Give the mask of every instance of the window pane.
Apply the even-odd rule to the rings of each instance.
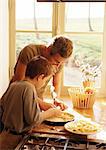
[[[99,31],[103,32],[103,25],[104,9],[104,3],[102,2],[103,3],[95,2],[97,3],[89,2],[85,2],[87,3],[82,2],[76,3],[78,2],[74,3],[75,2],[71,3],[66,3],[65,14],[65,22],[66,22],[65,26],[65,30],[66,32],[71,31],[73,32],[78,31],[80,32],[84,31],[82,32],[94,31],[99,32]]]
[[[52,38],[52,34],[45,34],[47,33],[43,34],[44,33],[40,34],[42,33],[35,34],[37,33],[16,33],[16,55],[17,57],[19,53],[23,47],[27,45],[32,43],[35,44],[48,44],[49,40]]]
[[[101,64],[101,58],[103,43],[103,35],[102,33],[100,34],[99,32],[103,32],[104,18],[104,4],[106,3],[97,3],[88,2],[84,3],[66,3],[65,16],[65,32],[70,32],[70,39],[73,41],[74,45],[74,51],[73,55],[66,64],[64,70],[64,85],[67,86],[81,86],[82,84],[82,73],[80,67],[81,64],[89,64],[91,67],[98,66]],[[95,78],[96,82],[96,86],[99,87],[101,86],[101,77],[100,68],[99,71],[99,76]],[[83,34],[83,32],[89,32],[89,30],[91,34]],[[75,34],[71,34],[71,32],[76,32]],[[77,33],[80,32],[80,34]]]
[[[27,29],[28,31],[28,29],[33,30],[33,29],[38,30],[51,31],[52,29],[52,3],[43,3],[41,4],[40,2],[36,2],[36,0],[16,0],[16,29],[19,30],[23,30]]]
[[[103,38],[102,40],[102,35],[72,35],[71,33],[71,37],[69,34],[69,38],[73,41],[74,45],[74,49],[73,54],[66,64],[64,70],[64,85],[67,86],[81,86],[82,84],[82,79],[83,81],[82,74],[79,63],[80,64],[82,64],[82,61],[85,64],[89,63],[91,67],[98,66],[101,64],[101,53]],[[98,86],[99,88],[100,84],[101,75],[100,73],[99,77],[95,78],[96,80],[96,86]]]

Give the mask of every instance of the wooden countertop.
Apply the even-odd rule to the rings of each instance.
[[[49,126],[43,123],[44,124],[42,124],[38,127],[34,129],[33,130],[34,133],[41,133],[52,134],[57,135],[68,136],[76,140],[76,138],[81,140],[83,139],[88,141],[97,142],[101,142],[106,143],[106,116],[105,118],[106,110],[106,100],[104,99],[100,99],[96,100],[94,105],[92,109],[83,109],[73,108],[73,106],[71,100],[67,100],[65,101],[68,105],[69,108],[66,110],[78,118],[82,118],[82,119],[86,117],[87,118],[98,123],[102,126],[102,128],[101,132],[91,135],[84,136],[80,135],[77,135],[66,131],[63,126]]]

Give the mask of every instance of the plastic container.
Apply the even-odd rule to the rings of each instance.
[[[72,101],[73,105],[73,107],[78,108],[92,108],[95,101],[95,91],[93,94],[89,94],[85,93],[84,89],[82,88],[69,88],[68,91]]]

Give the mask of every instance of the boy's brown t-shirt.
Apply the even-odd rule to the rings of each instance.
[[[16,82],[12,83],[4,94],[1,99],[1,103],[0,104],[3,110],[2,122],[3,122],[5,128],[7,128],[10,130],[18,132],[28,131],[33,125],[35,125],[40,122],[40,110],[39,105],[37,101],[38,96],[37,95],[34,85],[33,85],[27,81],[18,81],[20,82]]]

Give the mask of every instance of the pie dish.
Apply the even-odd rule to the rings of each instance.
[[[57,117],[53,117],[45,120],[45,123],[51,125],[63,125],[68,122],[71,121],[75,120],[74,119],[74,115],[71,114],[66,112],[62,112],[62,114],[61,115]]]

